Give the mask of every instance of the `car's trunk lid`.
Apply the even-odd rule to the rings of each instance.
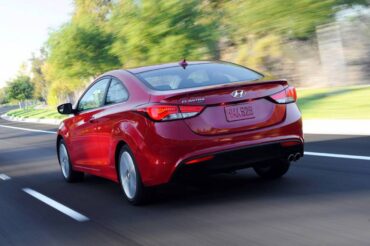
[[[277,104],[268,99],[268,97],[281,91],[287,86],[286,80],[277,80],[273,81],[266,81],[244,82],[213,86],[180,90],[176,90],[171,93],[158,92],[153,95],[151,101],[170,104],[185,105],[201,105],[206,107],[200,114],[195,117],[184,120],[191,130],[195,133],[201,135],[215,135],[228,134],[257,129],[277,124],[283,120],[285,116],[285,105],[281,104]]]

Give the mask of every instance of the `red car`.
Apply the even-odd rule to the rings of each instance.
[[[146,198],[151,187],[167,183],[177,176],[188,176],[195,172],[229,172],[238,169],[252,167],[259,176],[266,178],[278,178],[288,171],[291,162],[303,156],[303,141],[301,114],[296,104],[296,90],[284,80],[263,80],[263,75],[250,69],[234,64],[222,62],[184,62],[111,71],[100,76],[86,90],[75,105],[68,103],[59,106],[58,111],[62,114],[73,114],[63,121],[58,129],[57,142],[58,158],[64,178],[69,182],[80,181],[86,173],[103,177],[120,183],[125,196],[131,203],[138,204]]]

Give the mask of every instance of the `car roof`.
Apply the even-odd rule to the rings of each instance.
[[[167,63],[163,64],[146,66],[127,69],[124,69],[134,74],[150,71],[160,69],[172,67],[181,66],[179,63],[181,62],[176,62],[178,63]],[[217,62],[205,61],[186,61],[188,65],[204,64],[211,63],[215,63]]]

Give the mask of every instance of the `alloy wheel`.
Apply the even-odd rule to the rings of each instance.
[[[134,164],[134,162],[129,152],[125,151],[121,154],[119,165],[121,184],[125,194],[129,199],[133,199],[135,197],[137,189],[137,176]]]
[[[59,158],[62,171],[63,176],[64,176],[67,180],[70,174],[70,168],[69,159],[68,155],[67,150],[64,144],[62,142],[59,147]]]

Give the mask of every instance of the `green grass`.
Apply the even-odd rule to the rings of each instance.
[[[45,109],[40,109],[28,108],[26,109],[18,109],[12,110],[7,113],[8,116],[20,117],[25,118],[46,119],[62,119],[66,118],[66,116],[59,114],[56,109],[49,108]]]
[[[331,88],[309,89],[301,89],[297,91],[298,95],[298,104],[302,112],[304,119],[370,119],[370,86],[354,86],[350,87],[339,87]]]

